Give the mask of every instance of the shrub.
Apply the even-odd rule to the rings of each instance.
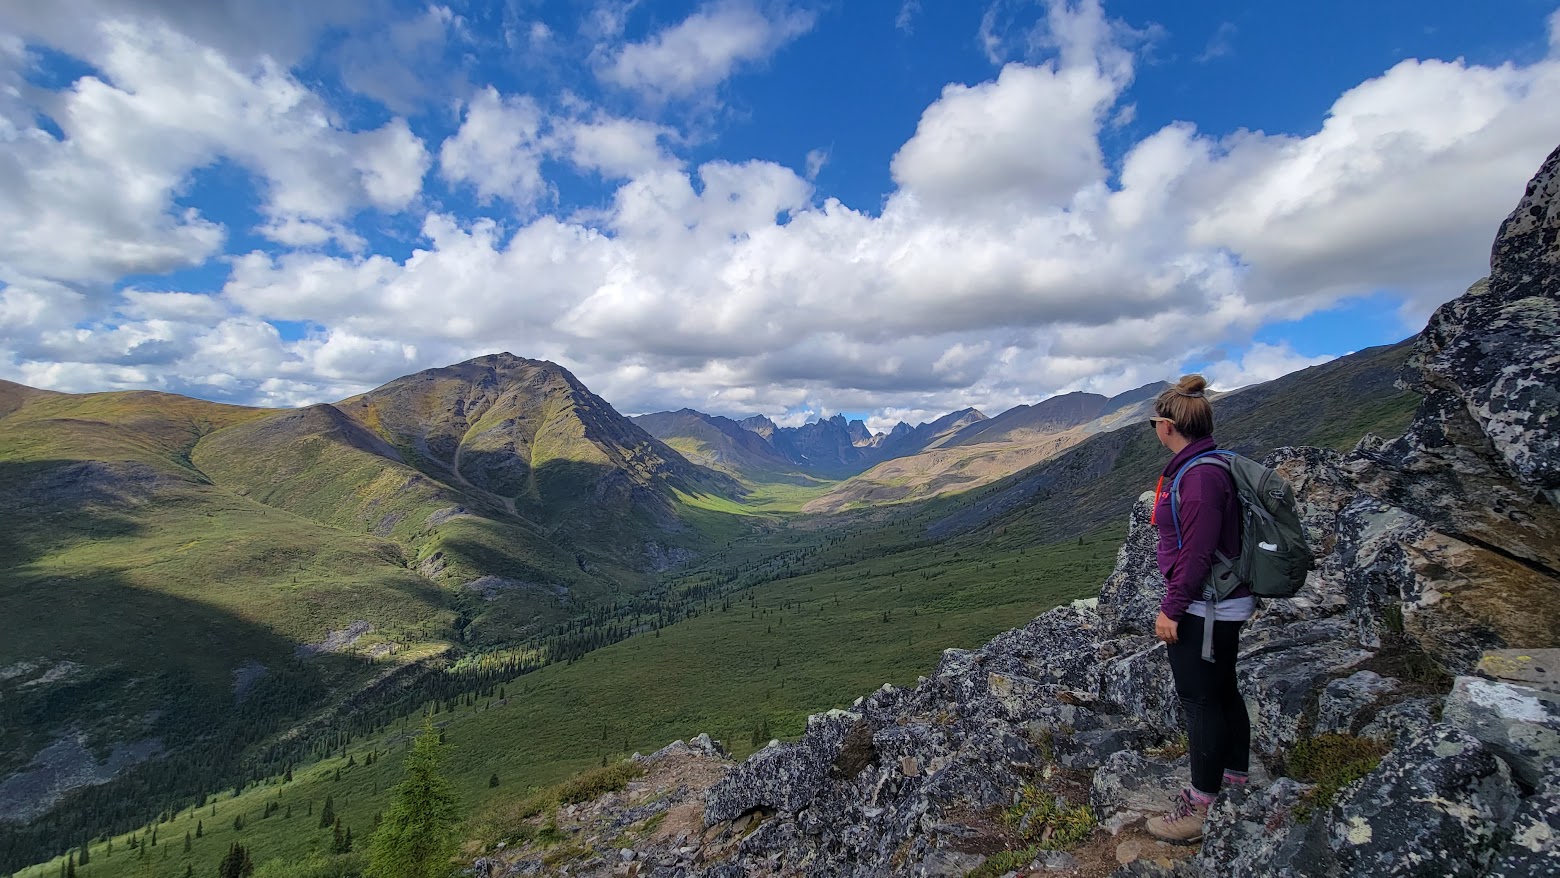
[[[1326,733],[1297,742],[1287,758],[1287,770],[1296,778],[1316,785],[1302,800],[1295,810],[1296,817],[1302,821],[1309,821],[1312,815],[1331,806],[1341,788],[1365,776],[1375,769],[1388,748],[1376,739],[1340,733]]]

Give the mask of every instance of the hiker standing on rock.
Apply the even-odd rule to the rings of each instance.
[[[1159,479],[1151,520],[1158,530],[1157,561],[1168,585],[1155,624],[1155,635],[1166,643],[1172,674],[1185,719],[1191,767],[1191,784],[1180,793],[1170,814],[1147,820],[1147,831],[1161,840],[1184,843],[1200,841],[1209,806],[1224,784],[1245,784],[1249,762],[1250,722],[1235,676],[1239,631],[1255,610],[1255,598],[1244,584],[1212,603],[1211,660],[1205,657],[1205,630],[1211,602],[1205,599],[1205,585],[1218,563],[1240,556],[1240,502],[1230,473],[1226,466],[1187,464],[1215,449],[1212,408],[1205,396],[1206,381],[1201,375],[1187,375],[1155,400],[1156,416],[1150,419],[1157,438],[1173,455]]]

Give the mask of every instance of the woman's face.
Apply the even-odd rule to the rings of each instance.
[[[1156,416],[1150,418],[1151,425],[1160,444],[1170,450],[1169,438],[1173,431],[1174,427],[1173,421],[1167,418]]]

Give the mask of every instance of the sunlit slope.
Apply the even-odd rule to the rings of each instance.
[[[935,501],[942,512],[924,531],[928,538],[941,539],[969,531],[1004,529],[1041,543],[1065,539],[1123,519],[1139,494],[1150,488],[1169,456],[1145,425],[1126,424],[1122,429],[1095,435],[1056,457],[969,495]],[[1394,387],[1412,341],[1373,348],[1224,396],[1215,401],[1216,438],[1223,447],[1258,458],[1277,447],[1308,445],[1348,450],[1367,432],[1391,437],[1403,432],[1420,397]]]
[[[0,778],[19,772],[45,747],[76,739],[102,756],[123,747],[135,757],[200,748],[200,765],[185,764],[179,778],[160,776],[148,765],[147,785],[177,788],[213,781],[245,747],[320,709],[394,664],[444,649],[453,616],[440,592],[407,568],[399,545],[370,535],[330,529],[215,487],[189,460],[203,435],[266,417],[268,412],[151,393],[73,395],[33,393],[0,419],[0,548],[6,558],[0,577]],[[5,798],[24,811],[52,803],[48,771],[14,780]],[[360,633],[335,651],[301,649],[348,628]],[[110,799],[91,806],[107,817],[118,805]]]
[[[1052,458],[1094,434],[1127,424],[1126,416],[1139,410],[1165,384],[1155,383],[1112,397],[1076,392],[1054,397],[1033,405],[1020,405],[991,418],[977,420],[943,436],[918,453],[889,460],[847,480],[803,507],[806,512],[833,513],[888,503],[904,503],[973,490]]]
[[[339,409],[393,446],[406,463],[434,479],[475,491],[530,521],[574,550],[620,559],[627,544],[696,542],[680,516],[677,495],[735,495],[742,489],[728,477],[698,467],[618,413],[563,368],[553,363],[497,354],[405,377],[338,404]]]

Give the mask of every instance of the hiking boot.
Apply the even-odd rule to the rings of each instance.
[[[1194,801],[1188,792],[1183,791],[1175,799],[1175,807],[1165,816],[1151,818],[1146,821],[1146,829],[1151,835],[1163,841],[1180,844],[1191,844],[1201,842],[1209,804]]]

